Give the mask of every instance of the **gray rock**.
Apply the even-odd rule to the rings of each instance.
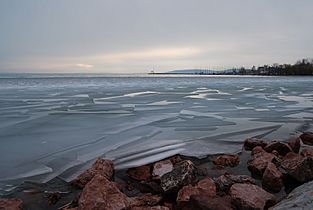
[[[284,199],[273,207],[272,206],[271,210],[286,210],[284,209],[293,210],[312,210],[313,208],[313,181],[306,183],[296,188]]]

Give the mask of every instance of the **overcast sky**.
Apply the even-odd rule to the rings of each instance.
[[[128,73],[148,72],[153,69],[157,71],[192,68],[202,68],[221,69],[236,66],[247,66],[277,63],[292,63],[301,58],[313,57],[313,0],[305,0],[182,0],[62,0],[0,0],[0,72],[44,72]]]

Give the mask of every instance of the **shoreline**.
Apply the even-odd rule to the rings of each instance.
[[[195,189],[198,193],[197,187],[201,181],[208,179],[213,181],[215,198],[218,199],[234,196],[218,188],[221,177],[233,176],[237,181],[231,184],[240,183],[246,183],[251,186],[250,179],[254,180],[253,184],[264,191],[264,176],[256,173],[258,169],[260,160],[266,162],[267,168],[269,163],[265,158],[271,157],[270,163],[275,163],[274,170],[279,169],[284,162],[287,156],[299,153],[305,158],[312,160],[313,149],[306,149],[306,142],[301,138],[296,138],[290,139],[288,143],[275,141],[267,142],[257,139],[247,139],[244,144],[242,151],[237,154],[231,154],[209,155],[204,158],[199,158],[177,155],[159,161],[134,168],[119,170],[114,170],[113,164],[109,161],[101,158],[97,160],[91,168],[84,172],[70,183],[65,182],[58,178],[55,178],[47,183],[41,184],[29,182],[25,182],[14,190],[8,195],[2,197],[2,199],[11,199],[16,198],[23,203],[20,205],[25,209],[48,209],[77,209],[81,202],[79,196],[86,188],[98,173],[105,173],[108,177],[109,182],[113,184],[118,193],[130,200],[135,200],[144,196],[149,196],[145,199],[152,199],[151,196],[160,196],[161,199],[154,205],[161,209],[187,209],[192,205],[200,205],[195,201],[190,201]],[[273,205],[281,201],[296,187],[304,183],[313,179],[313,168],[309,168],[311,174],[306,180],[301,182],[295,181],[288,172],[280,177],[283,182],[278,191],[267,188],[265,192],[271,195],[276,199]],[[175,182],[176,186],[169,186],[174,188],[169,190],[162,185],[164,176],[172,173],[182,163],[192,165],[192,174],[185,174],[191,177],[189,181],[180,185]],[[127,208],[114,208],[117,209],[145,209],[152,206],[145,201],[140,208],[134,207],[132,202]],[[238,204],[232,200],[225,202],[238,210]],[[179,197],[186,188],[185,193],[188,198],[180,202]],[[312,151],[309,155],[304,156],[304,150]],[[185,172],[184,170],[175,175],[178,177]],[[302,140],[302,153],[299,149]],[[268,181],[275,187],[275,182]],[[250,163],[259,158],[254,164]],[[313,143],[313,134],[309,133],[311,136]],[[295,153],[294,148],[299,152]],[[205,196],[200,193],[200,197]],[[87,209],[79,207],[78,209]],[[275,158],[278,162],[273,161]],[[174,183],[166,183],[170,185]]]

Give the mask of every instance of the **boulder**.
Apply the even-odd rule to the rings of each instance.
[[[274,150],[276,150],[280,155],[284,156],[288,153],[293,151],[292,150],[289,145],[279,141],[273,141],[264,148],[265,151],[270,153]]]
[[[264,141],[260,139],[254,138],[249,138],[245,140],[244,145],[244,149],[248,151],[250,151],[254,148],[258,146],[262,147],[263,148],[268,144]]]
[[[180,207],[180,209],[185,210],[231,210],[235,209],[231,202],[231,197],[227,195],[227,196],[220,197],[218,196],[208,198],[207,196],[199,195],[192,195],[190,198],[189,202],[184,205]]]
[[[300,137],[303,143],[309,145],[313,145],[313,133],[311,132],[306,132],[302,134],[301,133]]]
[[[213,197],[216,195],[216,187],[214,182],[211,178],[207,177],[199,182],[198,183],[196,186],[188,185],[189,186],[184,186],[178,193],[176,201],[179,206],[183,205],[184,203],[189,201],[191,195],[200,195],[208,197],[206,198]]]
[[[14,198],[10,198],[8,199],[4,198],[0,198],[0,209],[7,210],[21,210],[22,208],[22,200]]]
[[[299,153],[299,152],[301,145],[301,141],[299,137],[293,137],[288,140],[288,144],[292,150],[293,152],[298,153]]]
[[[284,158],[281,164],[281,166],[288,174],[299,182],[305,182],[309,181],[313,179],[313,158],[311,157],[304,157],[296,153],[290,152]]]
[[[128,169],[126,173],[127,175],[128,176],[133,179],[139,181],[149,181],[151,178],[151,166],[152,165],[148,164],[146,165],[145,165],[133,168]]]
[[[129,209],[132,210],[169,210],[169,208],[164,206],[155,206],[149,207],[151,206],[145,207],[146,206],[142,206],[138,207],[133,207]]]
[[[79,199],[78,204],[80,210],[120,210],[128,208],[129,202],[127,196],[120,192],[116,186],[105,177],[101,175],[95,175],[93,179],[85,186],[81,194]]]
[[[72,182],[72,184],[82,188],[96,175],[100,175],[106,177],[108,180],[112,180],[114,172],[113,162],[110,160],[99,158],[98,158],[92,166],[81,174],[75,179]]]
[[[227,174],[227,173],[214,179],[218,191],[219,191],[227,193],[232,185],[236,183],[237,183],[256,184],[255,180],[249,176],[245,175],[235,175]]]
[[[233,184],[229,191],[232,198],[232,201],[235,206],[239,209],[248,210],[260,210],[267,209],[272,206],[276,204],[276,200],[275,196],[267,192],[261,188],[256,185],[248,184]]]
[[[153,170],[152,175],[153,177],[158,179],[165,174],[172,171],[173,169],[173,163],[169,160],[165,160],[157,162],[153,165]]]
[[[279,192],[284,185],[283,180],[283,175],[276,167],[273,163],[268,163],[267,167],[263,175],[262,182],[262,187],[268,191],[273,192]]]
[[[292,210],[298,210],[300,209],[305,210],[309,210],[313,209],[313,195],[312,191],[313,187],[313,181],[306,183],[296,188],[288,194],[288,196],[282,200],[277,204],[273,207],[272,206],[271,210],[287,210],[285,209]]]
[[[268,163],[273,162],[275,163],[279,161],[278,160],[277,157],[273,154],[272,153],[268,153],[265,151],[260,147],[255,147],[252,151],[252,159],[249,160],[247,164],[249,169],[253,175],[261,176],[262,177],[265,170],[268,164]]]
[[[176,165],[178,163],[182,162],[183,160],[180,155],[176,155],[172,156],[169,160],[173,163],[171,164]]]
[[[135,197],[129,198],[130,206],[131,208],[141,206],[145,207],[154,206],[158,205],[162,199],[162,197],[158,195],[146,194],[143,195]]]
[[[313,149],[309,148],[305,148],[301,151],[301,155],[305,157],[313,157]]]
[[[235,154],[226,154],[222,155],[218,155],[218,156],[213,158],[213,163],[216,165],[228,167],[234,167],[238,165],[240,161],[239,155]]]
[[[184,186],[187,185],[194,183],[196,180],[195,171],[195,167],[193,163],[189,160],[185,160],[175,165],[174,169],[170,172],[163,175],[160,180],[161,184],[161,186],[164,192],[176,192]]]

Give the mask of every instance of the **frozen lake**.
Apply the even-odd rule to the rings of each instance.
[[[313,77],[245,77],[207,76],[195,77],[135,76],[87,77],[37,76],[33,75],[26,78],[0,78],[0,193],[25,180],[45,182],[57,176],[69,181],[98,157],[102,156],[113,160],[117,168],[125,168],[139,165],[158,160],[178,153],[199,157],[209,154],[239,152],[245,138],[254,136],[268,139],[289,137],[303,131],[312,130],[313,112]]]

